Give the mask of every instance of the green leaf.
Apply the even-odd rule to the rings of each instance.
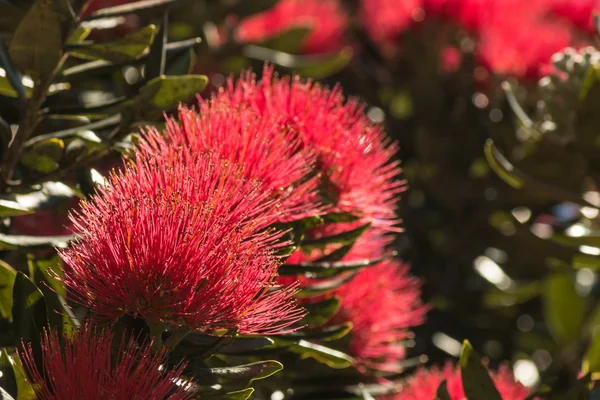
[[[37,143],[28,151],[25,152],[22,156],[20,162],[29,169],[45,173],[52,172],[59,168],[59,164],[64,152],[65,145],[62,139],[56,138],[52,138]]]
[[[0,199],[0,217],[11,217],[31,214],[34,211],[29,208],[21,205],[21,204],[15,201],[9,200]]]
[[[37,0],[22,19],[14,33],[9,48],[9,56],[16,67],[34,76],[46,77],[52,73],[62,57],[62,16],[57,12],[59,8],[56,0]]]
[[[337,297],[333,297],[328,299],[306,305],[305,308],[308,313],[300,323],[309,327],[318,327],[323,325],[329,321],[337,312],[340,306],[340,299]]]
[[[461,375],[466,398],[468,400],[502,400],[502,399],[487,370],[482,364],[479,356],[474,350],[469,341],[464,340],[460,358]]]
[[[587,304],[586,299],[580,296],[576,291],[574,282],[570,275],[560,273],[555,273],[548,276],[545,281],[542,295],[544,315],[546,323],[553,338],[560,344],[564,344],[578,339],[582,331],[587,311]]]
[[[308,284],[302,286],[300,292],[297,293],[296,296],[301,297],[312,297],[317,295],[321,295],[332,291],[336,289],[343,284],[349,281],[356,275],[355,271],[346,273],[340,274],[330,279],[320,282]]]
[[[49,326],[59,333],[59,338],[63,337],[65,333],[69,332],[79,325],[78,321],[72,312],[63,296],[58,294],[56,291],[57,286],[64,295],[65,289],[50,276],[48,272],[50,270],[56,271],[56,262],[59,261],[55,258],[54,268],[47,263],[43,264],[34,260],[32,255],[28,255],[28,261],[30,274],[34,282],[43,294],[47,309],[48,320]]]
[[[322,277],[331,276],[343,272],[354,271],[377,264],[382,261],[391,257],[391,255],[385,255],[374,259],[367,259],[356,261],[337,261],[333,262],[325,261],[305,262],[297,264],[285,264],[280,267],[279,272],[280,275],[296,275],[310,273],[312,277]],[[351,245],[341,247],[346,253]]]
[[[311,358],[332,368],[337,369],[341,369],[349,367],[354,364],[354,359],[350,356],[342,352],[317,344],[302,340],[298,341],[300,342],[290,344],[287,350],[300,355],[302,359]],[[286,342],[280,339],[275,339],[276,343],[284,343]]]
[[[138,14],[143,11],[154,10],[158,8],[166,7],[179,1],[180,0],[144,0],[142,1],[132,2],[125,4],[101,9],[86,17],[85,20],[90,20],[102,18],[109,18],[129,14]]]
[[[437,400],[452,400],[448,392],[447,386],[447,382],[445,379],[439,386],[437,390],[436,399]]]
[[[290,53],[298,53],[302,47],[309,35],[313,30],[313,26],[307,25],[309,26],[296,26],[282,32],[261,42],[260,46],[278,51]]]
[[[232,392],[216,394],[206,394],[202,393],[201,397],[202,399],[217,400],[246,400],[250,398],[254,391],[254,387]]]
[[[16,271],[9,265],[5,262],[0,260],[0,315],[3,319],[8,320],[12,318],[12,310],[13,302],[12,298],[13,288],[16,277]]]
[[[496,308],[507,307],[527,302],[541,295],[544,286],[539,282],[536,281],[531,283],[518,285],[518,286],[505,290],[501,290],[496,288],[493,288],[486,293],[483,298],[483,304],[489,308]]]
[[[2,388],[10,395],[17,398],[18,392],[17,381],[13,367],[6,349],[0,349],[0,388]],[[0,399],[2,399],[1,395]]]
[[[17,27],[18,27],[19,23],[26,13],[23,9],[7,1],[0,1],[0,31],[10,32],[14,32]]]
[[[21,338],[24,343],[31,345],[33,356],[37,366],[41,370],[41,336],[43,329],[47,324],[46,304],[42,293],[28,277],[21,272],[18,272],[15,281],[13,291],[13,301],[12,314],[17,337]]]
[[[175,76],[169,77],[165,76],[161,76],[151,80],[145,86],[141,88],[138,103],[139,107],[143,108],[148,106],[160,110],[168,110],[176,107],[182,102],[188,101],[191,97],[200,92],[205,88],[208,82],[208,78],[203,75],[184,75],[182,76]]]
[[[332,75],[344,68],[349,63],[353,56],[353,51],[350,47],[346,47],[337,52],[332,54],[303,56],[290,54],[286,52],[273,50],[265,47],[253,45],[246,45],[243,49],[243,55],[249,58],[262,61],[266,61],[290,70],[300,75],[317,79],[322,79]]]
[[[14,89],[11,83],[7,77],[0,76],[0,94],[5,96],[14,98],[18,98],[19,96],[18,92]],[[32,92],[31,88],[24,88],[24,93],[26,98],[30,98]]]
[[[506,183],[512,187],[546,200],[552,200],[561,202],[566,201],[593,208],[598,208],[584,199],[580,195],[539,181],[515,168],[496,147],[492,139],[487,139],[485,144],[484,151],[485,156],[490,166],[499,177]]]
[[[207,372],[225,379],[246,380],[252,381],[266,378],[274,374],[283,369],[283,365],[277,361],[271,360],[266,361],[261,361],[248,364],[228,367],[210,368]]]
[[[352,222],[358,221],[361,218],[357,216],[350,213],[341,212],[339,213],[332,213],[324,215],[322,217],[325,222],[337,223]]]
[[[165,9],[163,16],[163,20],[158,34],[158,38],[155,39],[150,47],[150,50],[145,65],[145,79],[150,80],[165,74],[166,58],[166,47],[168,40],[169,14],[168,9]]]
[[[10,235],[0,233],[0,250],[5,250],[17,248],[38,248],[57,247],[62,248],[66,247],[68,243],[76,239],[76,235],[43,236]]]
[[[371,225],[369,222],[354,229],[334,235],[315,239],[305,239],[302,243],[302,248],[309,248],[322,247],[329,244],[333,244],[350,245],[354,243]]]
[[[80,26],[72,32],[69,36],[66,41],[67,44],[72,44],[80,42],[84,40],[88,37],[92,30],[92,29],[88,27],[84,27]]]
[[[303,339],[308,340],[331,341],[340,339],[347,335],[352,329],[353,325],[350,321],[343,324],[325,327],[318,330],[303,330],[281,335],[280,338],[294,340]]]
[[[1,387],[0,388],[0,400],[16,400],[10,394]]]
[[[600,372],[600,327],[596,327],[594,334],[591,340],[587,350],[584,356],[582,366],[582,373],[589,373],[587,372],[595,373]]]
[[[84,59],[101,60],[117,63],[123,63],[138,59],[147,51],[153,42],[157,30],[156,26],[151,24],[132,34],[126,36],[113,42],[73,45],[69,51],[71,55]]]

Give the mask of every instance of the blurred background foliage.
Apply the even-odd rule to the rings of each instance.
[[[228,76],[250,67],[259,74],[266,60],[281,74],[293,72],[331,86],[340,84],[345,94],[358,97],[367,104],[365,112],[400,143],[403,172],[409,188],[400,198],[404,232],[394,245],[415,274],[423,279],[424,300],[432,306],[426,322],[407,343],[411,357],[406,360],[407,370],[424,361],[440,364],[460,353],[460,342],[466,337],[494,368],[504,359],[513,362],[516,377],[530,388],[546,382],[561,392],[573,387],[581,370],[600,373],[600,318],[598,274],[600,267],[599,189],[600,169],[600,53],[593,47],[597,41],[590,10],[583,19],[561,8],[561,2],[481,2],[483,10],[475,18],[460,7],[477,8],[460,1],[407,1],[402,2],[310,1],[289,10],[274,0],[148,0],[119,8],[112,0],[93,0],[76,30],[64,28],[64,20],[45,17],[42,1],[0,0],[0,153],[14,168],[14,174],[3,175],[0,215],[4,217],[0,241],[3,260],[18,271],[29,271],[35,263],[27,254],[33,254],[41,271],[53,262],[51,246],[63,246],[68,239],[67,212],[92,192],[111,168],[120,165],[120,155],[130,150],[139,125],[161,125],[162,112],[171,113],[180,101],[189,101],[197,92],[208,95],[226,83]],[[361,389],[376,381],[363,378],[365,385],[354,387],[358,375],[340,370],[332,379],[329,370],[310,358],[299,359],[292,353],[304,351],[296,347],[282,360],[288,372],[254,384],[257,398],[270,398],[275,389],[298,387],[292,398],[316,398],[314,392],[331,391],[330,398],[364,398]],[[26,23],[48,32],[31,59],[19,49],[19,42],[28,39],[21,19],[31,18],[30,7],[42,7],[37,18]],[[30,131],[20,155],[6,153],[15,129],[32,109],[40,122],[28,122]],[[71,32],[65,48],[56,38],[64,31]],[[383,12],[395,21],[377,20]],[[0,308],[5,322],[11,311]],[[335,358],[323,363],[331,365],[341,361]],[[0,285],[0,297],[9,295]]]

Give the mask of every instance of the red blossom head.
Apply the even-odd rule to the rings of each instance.
[[[34,360],[33,351],[30,344],[24,344],[24,350],[19,353],[33,390],[39,400],[105,400],[157,399],[181,400],[194,398],[185,391],[185,386],[179,386],[175,384],[180,377],[184,364],[166,372],[161,368],[162,356],[151,354],[149,346],[140,346],[133,338],[121,341],[119,352],[114,356],[111,347],[113,340],[113,334],[106,331],[98,331],[86,325],[72,337],[65,337],[63,346],[58,334],[53,331],[42,334],[42,359],[43,371],[39,370]]]
[[[252,43],[259,42],[276,36],[289,29],[305,26],[312,29],[302,45],[301,51],[306,54],[312,54],[325,53],[338,50],[343,46],[343,37],[347,23],[347,18],[341,4],[338,0],[281,0],[271,9],[242,20],[237,31],[238,40]]]
[[[288,77],[280,78],[274,74],[272,67],[266,66],[259,82],[252,73],[244,73],[236,83],[232,79],[216,96],[216,100],[236,106],[251,107],[261,118],[276,118],[281,121],[289,132],[294,132],[302,146],[317,154],[316,169],[320,173],[319,192],[328,212],[342,212],[351,213],[371,222],[373,226],[389,231],[397,231],[396,197],[403,189],[403,182],[398,179],[400,168],[394,158],[397,147],[385,134],[380,126],[371,122],[364,112],[364,106],[354,99],[345,100],[340,87],[331,90],[311,81],[304,82],[298,77]]]
[[[432,400],[436,398],[436,393],[439,386],[446,379],[448,392],[452,400],[461,400],[465,399],[465,394],[463,389],[460,369],[448,363],[442,370],[435,367],[428,369],[420,368],[413,376],[409,377],[403,386],[399,394],[384,398],[387,400]],[[515,381],[510,370],[506,365],[502,365],[497,371],[490,371],[493,380],[503,400],[525,400],[530,392],[523,386]]]
[[[398,362],[405,358],[405,350],[400,342],[411,336],[408,329],[423,323],[427,309],[420,301],[420,282],[409,274],[408,267],[393,260],[387,260],[361,271],[348,283],[339,288],[335,293],[341,299],[341,307],[332,322],[336,323],[349,322],[353,323],[350,352],[364,366],[381,370],[395,371],[399,369]]]
[[[252,110],[240,106],[236,107],[214,101],[209,102],[199,99],[199,112],[183,107],[179,109],[178,120],[168,119],[166,130],[162,135],[155,131],[151,131],[142,142],[141,149],[152,154],[164,154],[175,149],[181,149],[195,153],[211,151],[214,155],[239,164],[246,178],[261,182],[263,190],[268,191],[273,198],[281,202],[281,212],[280,221],[285,222],[315,216],[321,213],[317,194],[318,176],[312,173],[315,161],[315,154],[302,146],[295,134],[286,128],[280,118],[262,118]]]
[[[105,321],[113,321],[125,314],[137,315],[152,323],[164,322],[209,332],[222,329],[237,329],[242,333],[275,334],[287,330],[305,314],[292,299],[295,289],[272,290],[280,260],[274,254],[282,245],[281,234],[268,229],[278,218],[277,205],[261,187],[261,183],[246,179],[237,165],[208,153],[173,152],[162,158],[139,154],[121,173],[113,175],[111,184],[104,188],[73,217],[75,225],[82,234],[82,238],[70,248],[59,252],[66,265],[64,283],[75,300],[89,307],[95,317]]]
[[[552,11],[557,17],[562,18],[572,24],[576,27],[583,30],[592,35],[596,35],[596,30],[593,23],[593,11],[600,11],[600,0],[552,0]]]
[[[424,13],[423,6],[424,0],[361,0],[360,5],[360,16],[361,22],[366,32],[374,42],[383,46],[389,46],[394,44],[398,39],[401,33],[408,29],[416,20],[419,20]]]

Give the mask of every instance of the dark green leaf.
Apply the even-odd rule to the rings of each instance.
[[[270,360],[268,361],[261,361],[249,364],[227,367],[215,368],[211,368],[206,372],[227,379],[245,380],[252,381],[266,378],[283,369],[283,365],[275,360]]]
[[[8,1],[0,1],[0,31],[10,32],[14,32],[18,26],[21,20],[25,15],[26,11]]]
[[[166,58],[166,47],[168,39],[169,15],[168,9],[164,11],[163,20],[157,37],[152,44],[145,65],[145,80],[151,80],[165,74]]]
[[[308,340],[331,341],[338,340],[345,336],[351,331],[353,326],[351,322],[348,322],[343,324],[325,327],[317,330],[302,330],[287,334],[279,335],[283,339],[296,340],[303,339]]]
[[[314,303],[308,304],[305,307],[308,313],[300,323],[311,327],[320,327],[331,319],[339,309],[340,305],[340,299],[336,297],[331,298]]]
[[[16,271],[9,265],[3,261],[0,260],[0,316],[4,319],[9,320],[12,316],[12,308],[13,302],[12,298],[13,288],[16,277]]]
[[[600,327],[596,327],[594,334],[591,340],[583,360],[582,370],[585,374],[589,372],[594,373],[600,372]]]
[[[191,72],[193,64],[196,58],[196,52],[192,49],[185,49],[176,54],[171,57],[167,57],[167,64],[165,70],[165,75],[172,76],[176,76],[189,74]]]
[[[17,397],[18,392],[17,383],[14,370],[9,358],[8,352],[4,349],[0,349],[0,388],[3,388],[10,396]]]
[[[27,276],[18,271],[13,290],[13,301],[12,314],[17,337],[21,338],[24,343],[31,345],[33,355],[37,365],[41,368],[41,336],[43,329],[47,324],[46,304],[42,293]]]
[[[303,56],[291,54],[266,48],[261,46],[251,45],[246,45],[243,50],[244,55],[249,58],[269,62],[287,69],[303,76],[320,79],[330,76],[344,68],[352,58],[353,52],[351,48],[347,47],[333,54]]]
[[[215,400],[245,400],[249,399],[254,391],[253,387],[241,390],[227,393],[211,394],[202,394],[201,397],[202,399]]]
[[[90,20],[102,18],[107,18],[130,14],[137,14],[142,11],[153,10],[162,7],[166,7],[180,0],[144,0],[142,1],[134,2],[112,7],[104,8],[93,13],[85,18],[85,20]]]
[[[21,204],[15,201],[10,200],[6,200],[0,199],[0,217],[10,217],[30,214],[34,211],[29,208],[21,205]]]
[[[280,267],[279,272],[280,275],[297,275],[305,273],[317,274],[317,276],[312,275],[310,276],[317,277],[323,275],[330,276],[332,271],[339,273],[358,270],[365,267],[371,266],[391,257],[391,254],[373,259],[366,259],[358,261],[344,261],[330,262],[326,261],[318,262],[305,262],[297,264],[285,264]]]
[[[64,289],[48,274],[49,270],[56,270],[56,268],[52,268],[48,265],[41,265],[30,255],[28,258],[30,273],[34,282],[43,294],[47,309],[48,322],[50,327],[55,331],[59,333],[61,339],[65,333],[70,331],[74,326],[78,326],[78,323],[70,308],[68,306],[65,299],[54,290],[57,286],[64,294]]]
[[[37,236],[15,235],[0,234],[0,250],[4,250],[18,248],[36,248],[57,247],[62,248],[67,246],[69,242],[76,239],[76,235],[48,236]]]
[[[501,179],[512,187],[526,192],[544,199],[558,201],[567,201],[588,207],[597,208],[597,207],[588,202],[579,195],[551,185],[538,181],[532,177],[516,169],[495,146],[491,139],[487,139],[484,150],[485,155],[488,162],[491,167]]]
[[[467,400],[502,400],[502,399],[495,385],[487,370],[482,364],[479,356],[474,350],[469,342],[465,339],[462,349],[460,359],[461,376],[466,397]]]
[[[8,53],[1,39],[0,40],[0,64],[4,69],[6,77],[2,77],[2,82],[0,82],[0,93],[5,95],[19,98],[23,103],[27,97],[27,91],[23,83],[21,74],[16,69],[9,57]],[[0,19],[2,12],[0,9]]]
[[[452,400],[448,392],[447,386],[447,382],[445,379],[439,386],[437,390],[436,399],[437,400]]]
[[[578,339],[582,331],[587,311],[587,304],[586,299],[579,295],[576,290],[574,281],[569,275],[560,273],[555,273],[548,276],[545,281],[544,289],[542,295],[545,321],[554,339],[559,343],[566,343]]]
[[[487,307],[491,308],[506,307],[524,303],[537,297],[542,293],[543,287],[539,282],[533,282],[528,284],[522,284],[506,290],[502,290],[495,288],[493,288],[484,295],[483,300],[483,304]]]
[[[25,144],[25,146],[31,146],[41,141],[53,138],[63,138],[72,136],[76,135],[80,135],[80,132],[87,131],[92,131],[98,129],[104,129],[110,127],[116,126],[120,123],[121,119],[121,115],[114,115],[104,119],[91,123],[77,127],[54,132],[51,132],[47,134],[41,135],[36,136],[28,140]]]
[[[271,37],[260,43],[260,46],[278,51],[290,53],[295,53],[299,52],[302,46],[311,32],[313,31],[313,27],[309,26],[296,26]]]
[[[37,143],[29,150],[23,153],[20,162],[29,169],[45,173],[52,172],[59,168],[59,164],[64,152],[65,145],[62,139],[56,138],[52,138]]]
[[[90,59],[94,60],[98,59],[116,63],[128,62],[140,58],[148,49],[152,43],[157,29],[155,25],[149,25],[136,32],[126,36],[113,42],[103,43],[97,43],[78,45],[75,47],[71,47],[70,54],[79,58]]]
[[[0,388],[0,400],[16,400],[10,394],[1,387]]]
[[[0,116],[0,158],[2,158],[8,149],[9,143],[11,142],[13,134],[11,129],[8,123]]]
[[[350,272],[346,273],[340,274],[330,279],[320,282],[308,284],[301,287],[301,291],[297,293],[297,297],[310,297],[327,293],[332,291],[336,289],[343,284],[351,280],[355,276],[356,272]]]
[[[62,17],[58,12],[56,0],[37,0],[22,19],[14,33],[9,48],[9,53],[11,60],[16,67],[33,75],[44,77],[50,75],[59,63],[62,56]]]
[[[168,110],[176,107],[182,102],[189,100],[190,98],[204,89],[208,82],[208,78],[203,75],[184,75],[171,77],[163,76],[154,79],[148,82],[149,83],[140,90],[139,104],[140,108],[151,107],[160,110]]]
[[[340,223],[349,222],[353,222],[357,221],[361,218],[350,213],[346,213],[340,212],[342,213],[332,213],[324,215],[322,217],[325,222]]]
[[[342,352],[317,344],[309,342],[301,339],[298,343],[291,343],[287,349],[292,352],[298,354],[303,358],[312,358],[332,368],[339,369],[346,368],[354,364],[354,359],[348,355]],[[276,340],[276,344],[281,342],[285,343],[285,341],[280,340]]]
[[[333,244],[350,245],[354,243],[371,225],[369,222],[354,229],[334,235],[315,239],[305,239],[302,243],[302,248],[307,248],[322,247],[329,244]]]

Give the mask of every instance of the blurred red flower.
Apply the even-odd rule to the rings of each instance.
[[[386,400],[431,400],[436,398],[436,393],[439,386],[446,379],[448,392],[452,400],[461,400],[465,399],[465,395],[462,384],[460,369],[448,363],[442,370],[436,367],[429,369],[420,368],[413,376],[409,377],[398,394],[383,398]],[[490,374],[503,400],[525,400],[530,392],[523,386],[515,381],[510,370],[506,365],[502,365],[497,371],[490,371]]]
[[[273,254],[286,243],[280,240],[281,234],[267,228],[278,220],[277,203],[271,200],[259,182],[244,179],[239,167],[210,153],[172,152],[161,158],[138,152],[135,161],[129,162],[124,171],[113,175],[111,184],[103,188],[88,202],[83,202],[82,210],[72,216],[75,227],[81,232],[82,238],[70,248],[59,252],[65,262],[64,283],[75,300],[87,306],[100,321],[113,321],[125,314],[140,316],[152,324],[163,322],[208,332],[224,329],[237,329],[242,333],[274,334],[291,330],[290,326],[303,317],[304,311],[293,302],[294,287],[275,291],[273,282],[281,260]]]
[[[30,384],[39,400],[105,400],[158,399],[181,400],[194,398],[186,392],[184,386],[177,386],[176,381],[180,378],[184,365],[178,366],[168,372],[161,370],[162,356],[151,354],[149,346],[141,347],[133,338],[121,341],[119,351],[113,355],[112,345],[114,336],[107,331],[97,331],[86,325],[72,337],[64,337],[64,345],[56,332],[44,332],[41,338],[43,370],[39,370],[35,362],[31,344],[24,344],[24,351],[18,351]]]
[[[397,371],[401,369],[399,363],[405,356],[405,349],[401,342],[411,336],[408,329],[423,323],[428,308],[421,303],[420,282],[409,274],[408,267],[395,260],[386,260],[374,266],[363,269],[350,281],[335,291],[335,295],[339,296],[341,303],[340,309],[331,323],[351,322],[353,325],[350,352],[363,366],[386,371]]]
[[[237,30],[237,39],[242,42],[257,43],[277,36],[287,30],[304,26],[312,29],[301,46],[301,52],[307,54],[314,54],[325,53],[339,50],[343,44],[343,38],[347,24],[347,18],[342,6],[338,0],[280,0],[273,8],[245,19],[241,21]]]

